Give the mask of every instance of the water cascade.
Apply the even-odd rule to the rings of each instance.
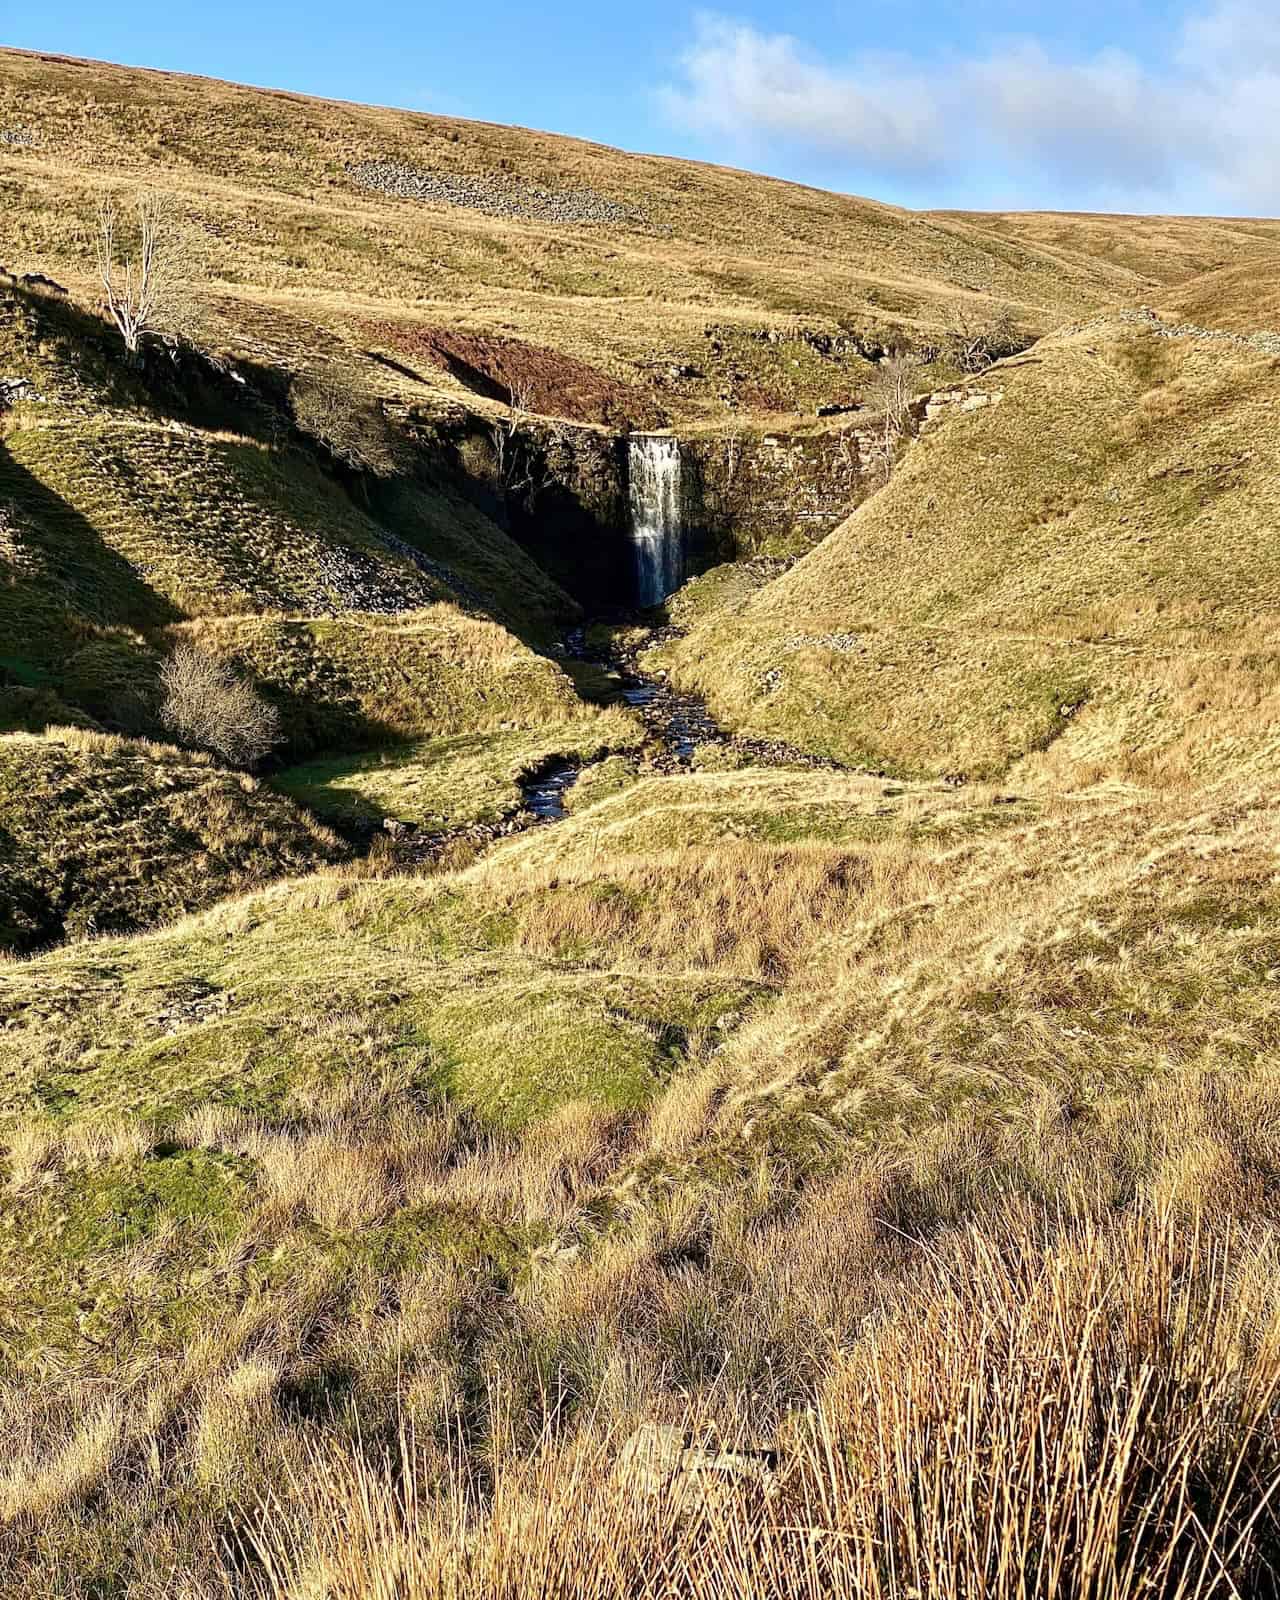
[[[661,435],[633,435],[629,441],[628,469],[631,537],[635,555],[637,602],[642,608],[658,605],[682,583],[684,574],[683,536],[681,522],[681,457],[678,439]]]

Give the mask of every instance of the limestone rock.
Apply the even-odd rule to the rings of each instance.
[[[568,224],[643,224],[649,220],[640,209],[622,204],[586,187],[551,189],[511,174],[460,174],[431,171],[388,160],[368,160],[349,164],[346,173],[359,187],[389,195],[478,211],[490,216]]]
[[[779,1488],[777,1452],[767,1449],[752,1451],[718,1451],[690,1444],[681,1428],[646,1423],[634,1432],[620,1450],[615,1470],[619,1479],[638,1493],[650,1495],[671,1489],[695,1489],[700,1495],[717,1494],[728,1488],[755,1488],[771,1497]]]

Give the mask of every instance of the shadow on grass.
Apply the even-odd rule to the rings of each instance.
[[[20,568],[0,569],[0,607],[6,656],[38,662],[57,661],[66,651],[68,639],[76,637],[76,619],[101,626],[124,625],[143,630],[161,627],[180,619],[182,614],[141,576],[131,563],[104,542],[94,525],[20,463],[0,441],[0,505],[16,519],[21,542],[37,559],[36,570],[28,575]]]

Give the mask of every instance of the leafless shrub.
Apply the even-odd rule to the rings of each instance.
[[[980,373],[997,361],[1026,348],[1027,340],[1019,329],[1012,310],[1007,306],[996,307],[984,316],[964,306],[954,308],[947,332],[947,352],[954,365],[967,374]]]
[[[164,664],[161,671],[161,721],[182,743],[211,751],[233,766],[251,767],[263,759],[281,739],[277,708],[265,702],[249,683],[238,676],[229,663],[207,655],[190,645],[180,644]]]
[[[532,396],[530,385],[517,382],[510,389],[506,415],[494,420],[490,427],[497,481],[503,492],[513,498],[524,497],[527,504],[535,500],[542,486],[536,452],[530,449],[527,435]]]
[[[104,196],[98,205],[94,235],[94,254],[107,310],[131,354],[137,355],[145,338],[172,339],[188,329],[194,312],[187,281],[190,262],[187,234],[180,215],[171,197],[154,189],[140,192],[129,215],[123,215],[114,197]]]
[[[899,351],[887,357],[880,363],[867,387],[867,394],[872,404],[881,415],[881,426],[871,452],[873,464],[881,477],[887,481],[900,441],[914,433],[915,423],[911,408],[921,361],[914,353]]]
[[[290,408],[299,430],[322,443],[335,459],[356,471],[382,478],[392,478],[409,469],[408,448],[373,397],[361,391],[354,377],[334,368],[296,377],[290,389]]]
[[[727,492],[732,489],[742,457],[743,443],[741,435],[735,430],[731,430],[724,439],[725,457],[725,486]]]
[[[492,455],[492,476],[496,489],[509,502],[521,502],[526,512],[531,512],[540,496],[556,480],[556,458],[565,456],[567,431],[561,423],[542,417],[537,433],[531,426],[533,390],[530,383],[517,381],[510,387],[507,412],[490,423],[489,433]]]

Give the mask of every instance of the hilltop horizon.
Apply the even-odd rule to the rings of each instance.
[[[332,105],[382,110],[493,129],[509,128],[512,132],[548,136],[618,154],[676,162],[755,177],[840,198],[869,201],[896,210],[919,214],[1069,216],[1164,220],[1273,221],[1280,215],[1280,205],[1274,212],[1120,207],[1084,207],[1055,204],[1050,196],[1041,203],[973,205],[950,203],[905,203],[792,176],[784,172],[708,156],[692,156],[670,149],[629,144],[591,135],[568,128],[502,121],[491,116],[471,115],[439,108],[413,106],[393,100],[362,100],[354,95],[319,92],[288,83],[231,78],[140,61],[124,61],[28,47],[0,45],[0,52],[89,68],[113,67],[163,77],[203,81],[211,84]]]

